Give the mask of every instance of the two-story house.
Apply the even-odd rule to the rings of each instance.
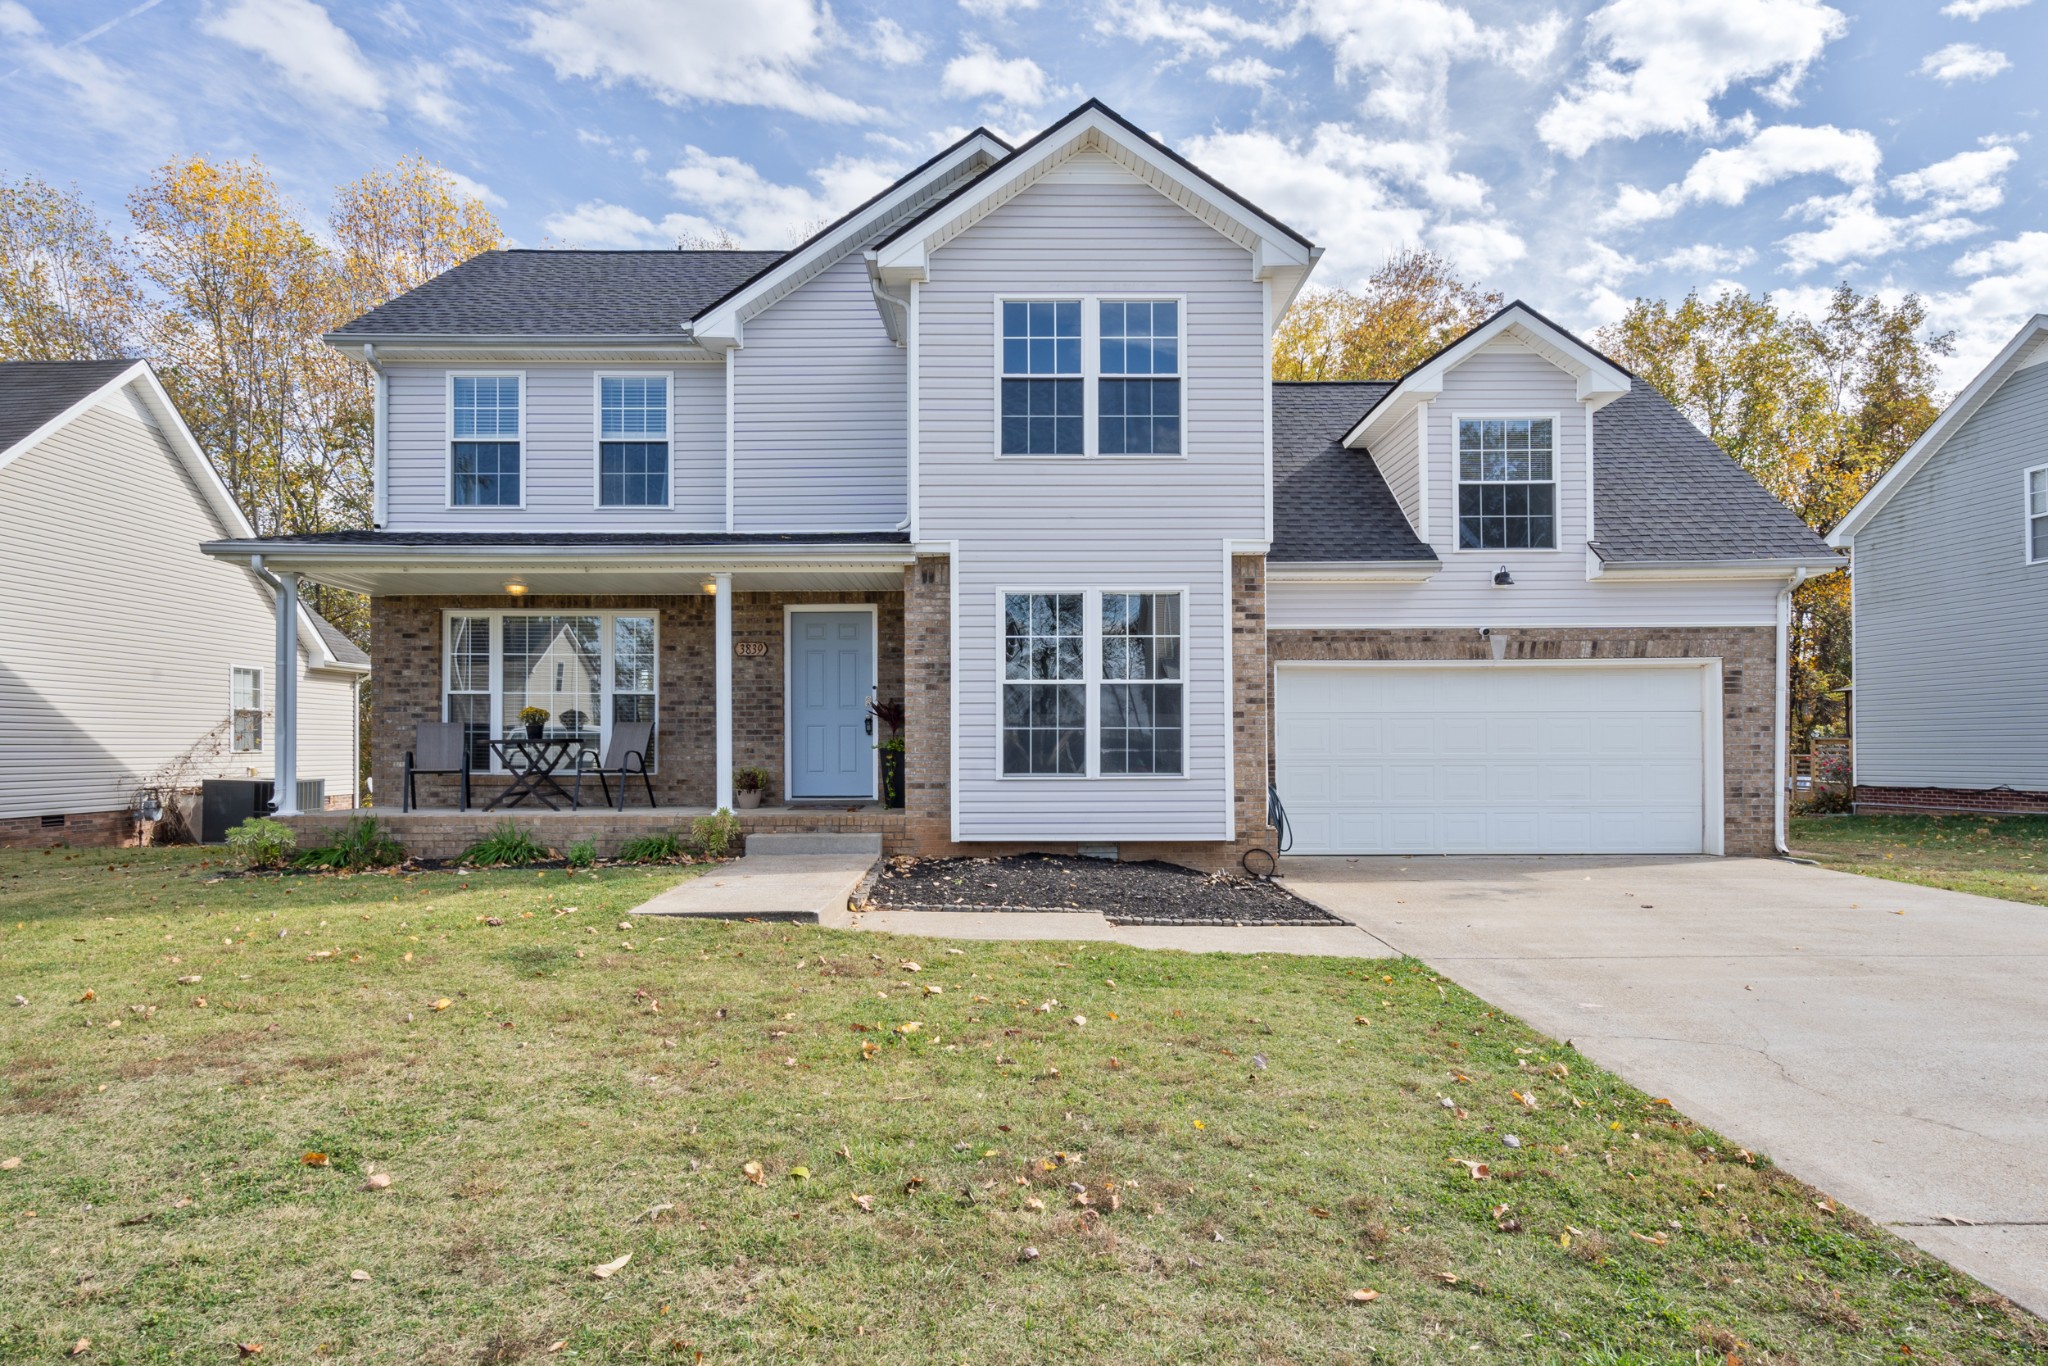
[[[872,817],[892,848],[928,853],[1092,846],[1216,867],[1269,840],[1267,786],[1277,784],[1303,852],[1769,852],[1778,805],[1785,591],[1835,556],[1673,409],[1585,344],[1518,303],[1394,384],[1273,384],[1272,333],[1321,254],[1306,239],[1092,100],[1018,148],[978,129],[788,253],[512,251],[483,254],[331,335],[378,372],[377,527],[355,534],[214,543],[209,550],[373,595],[375,787],[389,807],[414,724],[443,717],[468,724],[479,770],[529,702],[594,744],[622,719],[657,721],[656,799],[683,808],[728,804],[736,765],[770,770],[774,828],[839,828]],[[904,702],[907,808],[871,814],[880,789],[869,698]],[[567,634],[587,667],[537,667]]]

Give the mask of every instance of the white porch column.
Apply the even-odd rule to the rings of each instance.
[[[715,647],[714,651],[716,764],[714,807],[730,809],[733,805],[733,676],[732,580],[729,572],[712,575],[715,624]]]
[[[300,814],[296,800],[297,629],[298,575],[289,572],[278,575],[279,586],[275,594],[276,618],[275,662],[272,689],[275,717],[272,740],[275,816],[295,816]]]

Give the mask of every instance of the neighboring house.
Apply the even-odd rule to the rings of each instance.
[[[1829,543],[1852,551],[1852,614],[1854,630],[1853,757],[1856,808],[1862,811],[2048,812],[2048,689],[2034,648],[2048,615],[2048,397],[2048,314],[2034,316],[1837,526]]]
[[[1393,386],[1271,382],[1272,334],[1321,251],[1099,103],[1089,102],[1017,149],[978,129],[789,253],[504,251],[481,255],[329,335],[378,370],[376,530],[216,543],[208,552],[370,593],[378,686],[371,748],[379,792],[392,792],[416,723],[452,716],[487,737],[513,729],[538,616],[596,642],[599,730],[627,714],[659,718],[658,799],[684,807],[728,803],[735,763],[770,769],[773,796],[842,829],[879,791],[867,699],[904,700],[908,810],[876,821],[892,849],[930,853],[1114,846],[1119,854],[1222,867],[1267,841],[1268,780],[1283,794],[1301,852],[1770,852],[1781,791],[1781,637],[1789,585],[1839,558],[1664,402],[1574,337],[1517,303]]]
[[[120,844],[136,838],[135,811],[143,786],[190,787],[209,777],[272,777],[276,742],[277,651],[271,590],[255,574],[200,554],[199,542],[253,533],[146,363],[122,361],[0,363],[0,616],[0,846]],[[297,614],[295,675],[301,682],[300,774],[323,784],[326,799],[353,803],[357,769],[355,684],[368,672],[368,658],[331,625],[302,609]]]

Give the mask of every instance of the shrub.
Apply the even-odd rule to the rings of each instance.
[[[725,857],[741,833],[738,819],[727,808],[720,808],[716,813],[696,818],[691,826],[691,847],[694,852],[713,858]]]
[[[765,792],[771,780],[771,776],[766,769],[756,767],[745,767],[734,770],[733,783],[737,791],[756,791]]]
[[[281,866],[296,845],[296,836],[291,829],[274,820],[259,817],[246,820],[229,831],[226,840],[230,856],[245,868]]]
[[[524,865],[542,861],[550,857],[550,851],[540,844],[526,831],[508,819],[488,836],[465,850],[459,862],[479,866]]]
[[[679,837],[671,832],[637,837],[626,841],[620,847],[618,858],[623,861],[634,862],[666,862],[678,858],[683,852],[683,845]]]
[[[355,871],[395,865],[405,858],[403,846],[381,828],[374,817],[362,817],[350,822],[331,843],[299,854],[293,861],[294,866]]]
[[[566,858],[570,868],[581,870],[591,868],[595,863],[597,858],[596,847],[594,841],[587,839],[571,844],[566,853]]]

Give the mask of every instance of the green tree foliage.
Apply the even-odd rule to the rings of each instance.
[[[1393,380],[1502,306],[1502,296],[1462,281],[1441,257],[1422,251],[1404,251],[1386,261],[1359,290],[1308,288],[1298,297],[1279,326],[1274,339],[1273,378],[1280,380]]]

